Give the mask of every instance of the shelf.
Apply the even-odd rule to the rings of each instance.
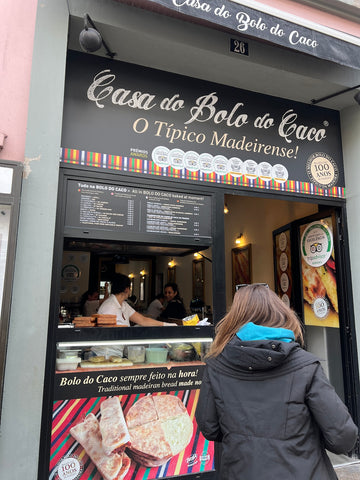
[[[144,343],[175,343],[176,340],[189,342],[212,341],[214,337],[214,326],[178,326],[176,327],[143,327],[109,328],[93,327],[78,329],[80,328],[58,328],[56,338],[56,342],[64,347],[69,346],[83,346],[95,343],[103,345],[118,344],[129,345],[136,344],[140,341]]]

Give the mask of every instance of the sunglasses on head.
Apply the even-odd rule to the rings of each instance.
[[[269,288],[268,284],[266,283],[254,283],[250,284],[239,284],[235,286],[235,291],[237,291],[241,288],[246,287],[251,285],[254,286],[263,286],[267,288]]]

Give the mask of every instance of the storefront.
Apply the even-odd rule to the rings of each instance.
[[[87,329],[76,323],[80,297],[95,277],[99,288],[120,272],[132,278],[132,293],[139,298],[140,309],[175,276],[174,265],[186,306],[190,307],[198,278],[203,284],[203,304],[208,306],[215,324],[226,312],[238,283],[265,282],[298,312],[304,324],[307,348],[319,356],[334,386],[356,418],[357,414],[357,361],[354,337],[348,333],[354,331],[350,279],[345,270],[349,260],[345,214],[345,187],[339,115],[336,111],[140,66],[69,50],[67,55],[56,237],[43,417],[40,475],[56,478],[71,470],[74,478],[89,478],[97,472],[106,478],[103,462],[117,462],[120,478],[214,478],[215,446],[205,441],[198,429],[194,417],[206,352],[213,337],[213,326],[105,328],[98,323]],[[102,453],[101,441],[95,454],[86,436],[101,423],[111,398],[117,398],[131,443],[123,442],[121,452]],[[178,402],[177,426],[162,424],[162,434],[139,417],[133,425],[133,416],[146,408],[154,409],[156,419],[160,414],[156,401]],[[212,264],[210,277],[190,274],[195,253]],[[192,358],[173,358],[170,353],[184,343],[194,354]],[[163,359],[150,359],[154,344],[168,355]],[[146,352],[139,362],[131,359],[131,348]],[[163,448],[163,431],[172,452],[159,452]],[[146,438],[154,434],[156,440],[150,447]],[[235,230],[240,244],[234,245]],[[92,363],[93,353],[101,359]],[[180,431],[176,441],[171,432]]]

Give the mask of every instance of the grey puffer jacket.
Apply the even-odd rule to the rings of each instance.
[[[324,449],[337,454],[350,452],[356,442],[358,431],[346,408],[329,383],[317,358],[305,351],[295,342],[288,343],[275,340],[253,341],[245,342],[234,336],[220,356],[208,360],[201,388],[200,396],[196,412],[196,418],[201,431],[207,439],[222,442],[221,466],[218,479],[225,480],[325,480],[338,478]]]

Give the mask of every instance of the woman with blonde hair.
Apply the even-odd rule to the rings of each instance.
[[[254,284],[241,287],[236,293],[230,311],[216,326],[216,336],[209,352],[196,413],[198,425],[205,438],[222,443],[219,476],[222,480],[242,479],[247,480],[272,479],[307,480],[338,479],[325,450],[338,454],[351,452],[355,444],[358,431],[346,407],[337,395],[323,372],[319,359],[302,349],[303,341],[302,326],[295,313],[282,302],[280,298],[264,284]]]

